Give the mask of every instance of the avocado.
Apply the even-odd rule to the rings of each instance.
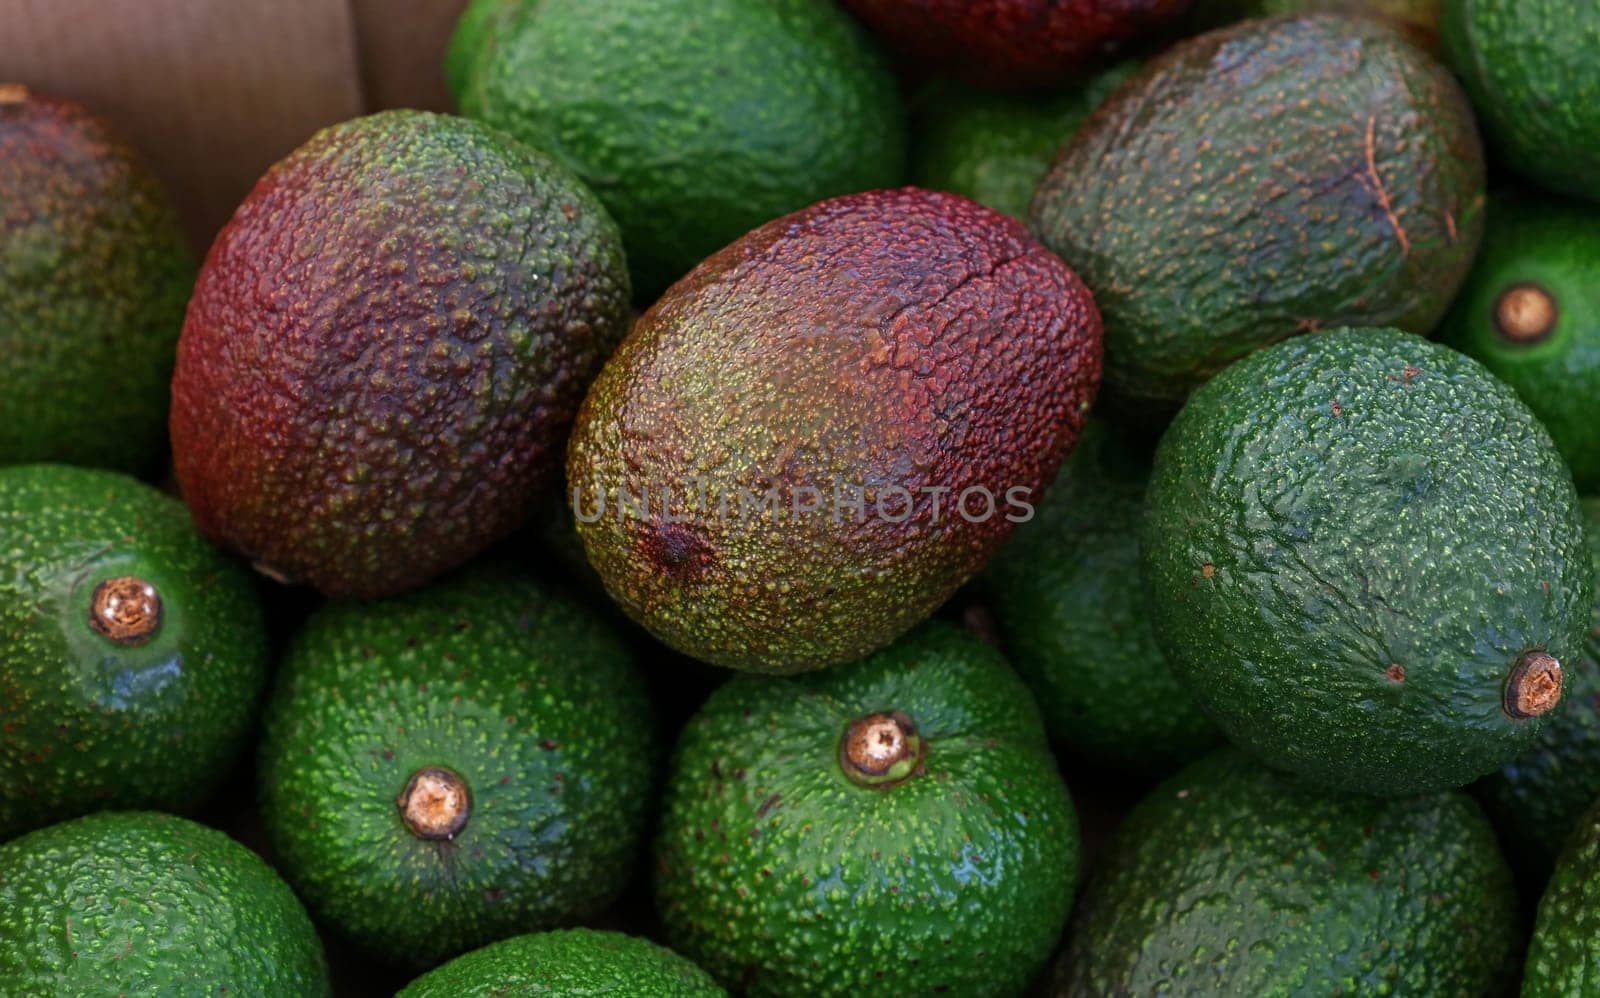
[[[117,998],[140,995],[202,996],[226,995],[313,998],[332,995],[322,948],[310,919],[288,886],[256,855],[222,833],[179,817],[154,812],[108,811],[35,830],[0,847],[0,993],[18,996],[60,995],[75,998]]]
[[[627,328],[629,287],[618,231],[594,196],[557,162],[479,123],[424,112],[390,111],[329,127],[269,171],[218,237],[203,267],[181,338],[172,389],[171,432],[178,484],[202,531],[275,578],[314,586],[329,596],[372,598],[417,587],[514,531],[539,489],[556,472],[569,423],[591,378]]]
[[[1191,9],[1187,23],[1191,30],[1202,31],[1248,19],[1287,15],[1322,13],[1371,18],[1382,21],[1404,32],[1412,42],[1432,53],[1439,52],[1439,28],[1443,0],[1198,0]]]
[[[895,49],[921,69],[958,74],[968,83],[987,88],[1025,89],[1054,87],[1092,68],[1103,52],[1116,44],[1150,35],[1176,19],[1193,0],[1116,0],[1112,2],[1067,2],[1048,0],[843,0],[844,4]]]
[[[1121,409],[1155,423],[1175,410],[1193,389],[1243,354],[1295,334],[1344,325],[1384,325],[1427,334],[1441,318],[1469,269],[1481,234],[1485,168],[1469,105],[1447,71],[1392,30],[1373,21],[1322,15],[1249,21],[1180,43],[1155,60],[1100,107],[1070,141],[1035,195],[1030,218],[1042,237],[1091,287],[1105,320],[1107,392]]]
[[[1593,401],[1600,393],[1600,208],[1576,201],[1509,195],[1491,199],[1483,248],[1462,292],[1440,330],[1443,341],[1474,357],[1513,387],[1545,424],[1570,467],[1580,493],[1600,492],[1600,424],[1595,420]]]
[[[199,803],[227,772],[250,732],[267,674],[269,653],[262,609],[248,572],[208,545],[178,501],[118,472],[53,465],[19,465],[0,468],[0,720],[0,840],[75,815],[108,808],[190,809]]]
[[[397,998],[500,998],[514,994],[572,998],[603,994],[648,996],[652,998],[717,998],[728,994],[706,973],[689,961],[658,944],[618,932],[580,928],[519,935],[475,950],[419,977],[400,992]]]
[[[1570,477],[1544,428],[1511,389],[1470,358],[1418,337],[1390,329],[1347,329],[1286,341],[1243,359],[1197,391],[1161,439],[1147,495],[1142,550],[1144,585],[1155,633],[1173,669],[1228,738],[1265,762],[1334,789],[1398,795],[1460,786],[1515,759],[1534,745],[1543,715],[1557,708],[1563,688],[1562,664],[1578,660],[1593,607],[1593,574],[1583,521]]]
[[[807,0],[476,0],[466,10],[447,68],[463,113],[501,128],[561,159],[596,190],[621,227],[637,295],[647,304],[695,264],[758,225],[828,197],[901,183],[906,155],[906,118],[893,75],[865,32],[832,3]]]
[[[1143,499],[1152,461],[1148,446],[1097,418],[1088,425],[1077,447],[1035,508],[1033,520],[1023,525],[983,574],[983,589],[998,624],[1007,657],[1035,693],[1052,739],[1095,763],[1133,772],[1161,773],[1196,758],[1219,740],[1219,734],[1166,664],[1149,623],[1140,578],[1139,537]]]
[[[32,93],[21,85],[0,83],[0,392],[6,417],[0,421],[0,464],[60,462],[138,473],[155,472],[166,447],[164,430],[174,353],[196,264],[171,201],[144,163],[98,118],[74,102]]]
[[[587,556],[620,606],[661,640],[690,656],[736,669],[785,674],[852,660],[884,646],[937,608],[998,548],[1076,438],[1098,386],[1100,322],[1088,290],[1018,222],[960,197],[909,188],[839,197],[769,223],[705,261],[644,314],[603,369],[581,408],[568,449],[568,487]]]
[[[1442,36],[1445,52],[1473,101],[1495,159],[1550,191],[1600,201],[1600,144],[1594,140],[1600,129],[1600,76],[1594,69],[1600,58],[1600,6],[1589,0],[1443,0]]]
[[[1042,721],[1029,693],[998,652],[974,635],[935,620],[865,660],[801,677],[738,676],[714,692],[684,730],[676,748],[656,845],[655,891],[666,940],[729,986],[751,996],[1019,994],[1054,950],[1070,904],[1077,871],[1078,833],[1074,809],[1048,749]]]
[[[1261,766],[1239,751],[1226,747],[1196,762],[1153,790],[1125,819],[1099,857],[1074,915],[1053,991],[1060,998],[1099,998],[1110,995],[1421,995],[1470,998],[1501,993],[1514,973],[1514,958],[1522,939],[1511,876],[1489,825],[1472,799],[1456,790],[1390,799],[1320,792]]]
[[[912,159],[912,180],[918,187],[960,194],[1018,219],[1025,219],[1034,190],[1047,172],[1060,146],[1110,93],[1137,70],[1138,63],[1130,59],[1052,96],[1002,94],[968,87],[945,78],[925,86],[914,104],[916,141]]]
[[[474,566],[415,593],[376,602],[331,604],[315,612],[289,646],[267,713],[259,767],[263,821],[283,872],[321,921],[373,956],[397,965],[422,967],[507,936],[586,918],[602,910],[626,885],[641,848],[653,802],[657,755],[651,709],[627,648],[580,604],[497,566]]]
[[[1523,975],[1521,994],[1524,998],[1566,998],[1593,994],[1600,989],[1600,802],[1586,809],[1577,822],[1539,902]]]

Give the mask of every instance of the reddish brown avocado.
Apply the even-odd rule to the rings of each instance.
[[[1098,385],[1101,360],[1100,317],[1084,284],[1016,221],[958,196],[911,188],[838,197],[769,223],[704,261],[644,314],[596,380],[575,424],[568,455],[568,482],[586,552],[615,600],[659,638],[688,654],[726,667],[789,674],[854,659],[889,643],[939,606],[997,549],[1076,440]]]
[[[1053,86],[1084,72],[1108,44],[1137,37],[1169,22],[1188,8],[1192,0],[843,0],[845,4],[888,44],[927,68],[962,77],[977,85],[1013,88]]]
[[[179,345],[170,424],[178,482],[198,524],[209,537],[252,558],[268,574],[340,597],[375,597],[418,586],[513,530],[536,492],[558,468],[563,437],[590,380],[626,327],[630,291],[617,228],[591,192],[555,161],[478,122],[401,110],[361,118],[323,131],[267,173],[218,237],[202,270]]]

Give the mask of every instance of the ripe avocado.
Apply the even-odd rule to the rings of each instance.
[[[290,645],[266,717],[260,767],[263,819],[285,874],[320,920],[372,954],[397,965],[420,967],[507,936],[591,916],[605,907],[629,880],[650,816],[657,758],[650,706],[626,647],[580,604],[499,568],[479,566],[406,596],[362,604],[332,604],[316,612]]]
[[[1053,739],[1092,761],[1127,770],[1162,773],[1194,758],[1219,741],[1218,733],[1168,667],[1149,624],[1139,572],[1139,534],[1144,493],[1151,469],[1148,448],[1098,420],[1092,421],[1034,513],[985,571],[983,588],[997,620],[1008,657],[1034,692]]]
[[[249,734],[266,679],[269,655],[262,611],[250,575],[203,540],[180,502],[120,473],[55,465],[0,467],[0,720],[0,839],[62,819],[105,808],[154,807],[182,810],[195,806],[225,774]]]
[[[331,995],[322,948],[309,917],[287,885],[258,856],[220,832],[179,817],[151,812],[112,810],[36,830],[1,846],[0,850],[0,993],[17,996],[61,995],[76,998],[120,998],[139,995],[223,995],[313,998]]]
[[[307,583],[334,597],[375,597],[416,587],[514,531],[538,489],[556,469],[565,434],[589,381],[626,329],[629,290],[618,231],[594,196],[558,163],[477,122],[420,112],[395,110],[332,126],[271,169],[218,237],[202,270],[181,339],[172,392],[171,430],[178,483],[203,532],[283,580]]]
[[[677,745],[656,845],[655,896],[668,941],[728,985],[752,996],[966,994],[1017,995],[1044,965],[1058,941],[1077,875],[1078,833],[1074,809],[1048,750],[1043,725],[1029,693],[998,653],[980,639],[947,623],[931,622],[882,652],[856,663],[798,678],[738,676],[716,691],[688,724]]]
[[[63,462],[140,473],[153,471],[165,449],[165,424],[174,351],[195,274],[195,262],[171,202],[142,162],[93,115],[71,101],[34,94],[17,84],[0,84],[0,399],[4,400],[0,431],[0,463]]]
[[[652,998],[717,998],[728,995],[708,974],[683,957],[653,942],[617,932],[579,928],[516,936],[475,950],[419,977],[400,992],[397,998],[499,998],[510,995],[584,996],[589,995],[637,995]]]
[[[1445,0],[1441,29],[1445,52],[1473,101],[1494,157],[1550,191],[1600,201],[1600,93],[1600,7],[1591,0]]]
[[[1323,15],[1244,22],[1179,44],[1153,62],[1103,104],[1067,145],[1035,197],[1030,216],[1042,239],[1085,279],[1105,317],[1107,391],[1123,408],[1147,418],[1169,415],[1195,387],[1242,355],[1295,334],[1340,325],[1387,325],[1425,334],[1440,320],[1471,264],[1483,226],[1484,162],[1467,102],[1447,70],[1385,26],[1367,20]]]
[[[806,0],[477,0],[468,8],[448,66],[463,113],[498,126],[561,159],[594,188],[621,226],[638,298],[648,303],[695,264],[756,226],[830,196],[898,184],[905,168],[906,128],[896,82],[866,33],[831,2]]]
[[[786,674],[852,660],[883,646],[931,613],[977,570],[1008,536],[1021,498],[1047,481],[1077,437],[1099,380],[1100,329],[1093,301],[1078,279],[1015,221],[960,197],[908,188],[836,198],[763,226],[701,264],[643,316],[597,378],[579,414],[569,446],[568,485],[587,555],[622,608],[662,640],[690,656],[733,668]]]
[[[1581,202],[1522,197],[1497,197],[1491,201],[1483,249],[1453,309],[1441,327],[1441,339],[1478,360],[1513,387],[1547,427],[1571,469],[1580,494],[1600,490],[1600,422],[1595,419],[1594,401],[1600,394],[1600,209]]]
[[[1571,998],[1595,994],[1600,988],[1600,800],[1579,818],[1540,901],[1524,970],[1521,994],[1524,998]]]
[[[1366,17],[1383,21],[1403,31],[1415,43],[1432,53],[1439,51],[1439,27],[1443,0],[1198,0],[1191,9],[1187,25],[1198,32],[1248,19],[1287,15],[1321,13]]]
[[[1263,761],[1333,788],[1382,794],[1405,794],[1462,785],[1526,752],[1562,693],[1562,665],[1578,657],[1593,608],[1593,571],[1572,480],[1544,429],[1511,390],[1469,357],[1398,330],[1350,329],[1285,341],[1238,362],[1196,392],[1161,439],[1148,492],[1143,534],[1143,576],[1154,629],[1172,667],[1227,736]]]
[[[1227,747],[1191,765],[1151,792],[1124,821],[1099,857],[1075,913],[1053,992],[1061,998],[1102,998],[1109,995],[1361,995],[1476,996],[1500,994],[1514,973],[1514,956],[1522,940],[1511,876],[1488,823],[1470,797],[1454,791],[1390,799],[1318,792],[1263,767],[1236,750]]]

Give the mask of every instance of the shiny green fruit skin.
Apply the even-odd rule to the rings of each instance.
[[[728,993],[695,964],[651,941],[611,931],[577,928],[516,936],[467,953],[419,977],[404,988],[396,998],[505,998],[510,995],[547,995],[556,998],[594,995],[639,996],[643,998],[724,998]]]

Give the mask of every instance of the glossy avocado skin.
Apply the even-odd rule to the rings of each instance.
[[[1495,158],[1551,192],[1600,201],[1600,147],[1594,140],[1600,129],[1600,80],[1593,68],[1600,55],[1600,8],[1587,0],[1444,0],[1442,31],[1445,53],[1472,99]]]
[[[1600,806],[1587,807],[1573,828],[1539,904],[1523,973],[1522,998],[1563,998],[1594,993],[1600,986],[1600,855]]]
[[[1458,786],[1505,764],[1532,746],[1543,721],[1508,714],[1506,688],[1522,655],[1542,649],[1562,663],[1579,658],[1593,605],[1593,580],[1582,515],[1568,474],[1544,429],[1511,390],[1469,357],[1396,330],[1357,329],[1293,339],[1246,358],[1201,388],[1169,427],[1157,451],[1143,530],[1143,578],[1156,635],[1174,669],[1226,735],[1269,765],[1289,769],[1330,788],[1399,795]]]
[[[217,831],[179,817],[152,812],[110,810],[37,830],[0,847],[0,993],[8,995],[70,995],[79,998],[120,998],[131,995],[202,996],[228,995],[267,998],[320,998],[332,995],[322,948],[310,919],[289,887],[256,854]]]
[[[266,174],[216,240],[201,272],[179,346],[170,423],[177,481],[203,532],[277,576],[339,598],[373,598],[417,587],[514,531],[536,493],[555,476],[568,427],[590,381],[626,329],[629,287],[618,231],[595,196],[557,162],[478,122],[414,111],[389,111],[325,128]]]
[[[0,747],[0,839],[95,809],[141,807],[186,810],[195,806],[228,771],[250,731],[266,680],[269,655],[262,610],[248,572],[206,543],[179,502],[121,473],[56,465],[19,465],[0,469],[0,716],[5,722]],[[137,643],[115,640],[91,625],[96,591],[103,583],[128,576],[154,586],[162,605],[159,627]]]
[[[1501,195],[1491,200],[1482,252],[1440,332],[1443,341],[1477,359],[1514,388],[1547,427],[1571,469],[1580,493],[1600,491],[1600,422],[1594,418],[1593,400],[1600,394],[1600,208],[1582,202],[1521,195]],[[1504,336],[1496,322],[1496,304],[1507,290],[1530,284],[1540,288],[1554,301],[1557,317],[1553,330],[1535,341],[1520,341]]]
[[[1511,874],[1478,805],[1459,791],[1390,799],[1317,792],[1227,747],[1197,762],[1158,786],[1125,820],[1099,858],[1073,918],[1053,993],[1062,998],[1105,998],[1148,994],[1217,995],[1391,994],[1471,997],[1501,993],[1514,972],[1514,956],[1522,939]]]
[[[195,274],[195,262],[170,199],[141,160],[98,119],[76,103],[6,87],[0,95],[0,396],[5,399],[5,418],[0,421],[0,463],[61,462],[139,473],[153,472],[165,448],[165,423],[174,351]]]
[[[761,224],[831,196],[897,185],[905,169],[906,126],[895,79],[863,30],[835,5],[809,0],[477,0],[467,10],[447,66],[463,113],[506,130],[563,161],[597,192],[621,227],[637,295],[646,304],[704,258]]]
[[[617,932],[578,928],[515,936],[463,955],[409,983],[396,998],[501,998],[511,994],[565,996],[598,995],[636,995],[654,998],[717,998],[728,995],[711,977],[688,960],[651,941]]]
[[[657,757],[650,706],[625,646],[580,604],[498,567],[473,567],[414,594],[377,602],[330,605],[316,612],[288,650],[266,717],[260,769],[263,820],[285,874],[321,921],[366,951],[392,964],[421,967],[510,935],[579,920],[601,911],[627,883],[651,814]],[[466,782],[471,812],[454,838],[433,841],[411,833],[397,803],[414,772],[444,766]]]
[[[1140,579],[1139,532],[1151,458],[1148,446],[1099,420],[1091,422],[1033,514],[983,574],[983,591],[999,625],[1007,657],[1034,692],[1053,740],[1092,761],[1132,772],[1161,773],[1193,759],[1217,743],[1220,735],[1167,665],[1150,626]]]
[[[1316,15],[1249,21],[1181,42],[1155,60],[1097,111],[1069,143],[1034,197],[1030,220],[1041,236],[1091,287],[1106,322],[1107,393],[1123,408],[1154,421],[1176,409],[1194,388],[1246,353],[1297,334],[1345,325],[1386,325],[1426,334],[1440,320],[1471,264],[1481,234],[1485,168],[1468,102],[1446,69],[1390,29],[1369,20]]]
[[[1049,752],[1040,718],[1029,693],[998,653],[979,639],[943,622],[930,622],[870,659],[822,672],[782,679],[740,675],[715,692],[683,732],[675,753],[656,845],[655,897],[668,942],[731,987],[753,996],[885,994],[1019,994],[1052,953],[1067,913],[1077,871],[1078,833],[1075,812]],[[906,713],[927,745],[920,767],[900,783],[861,787],[846,777],[840,743],[856,718],[896,709]]]

